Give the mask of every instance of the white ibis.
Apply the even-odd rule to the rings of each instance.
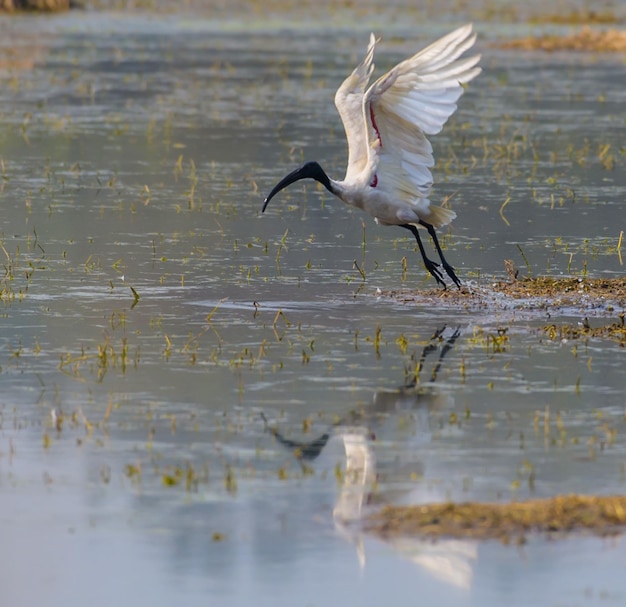
[[[461,55],[473,46],[476,36],[470,23],[445,36],[411,57],[401,62],[366,89],[374,67],[372,63],[376,42],[372,33],[367,52],[362,61],[340,87],[335,96],[335,103],[343,123],[349,147],[348,166],[344,180],[338,181],[329,178],[318,162],[306,162],[279,182],[264,201],[262,212],[277,193],[298,180],[311,178],[321,183],[326,189],[349,205],[360,209],[372,216],[378,224],[405,228],[415,236],[426,270],[445,288],[440,265],[427,257],[417,228],[425,228],[432,238],[443,268],[452,281],[460,288],[461,283],[442,252],[435,230],[450,223],[457,216],[452,210],[431,204],[429,197],[433,181],[429,168],[434,165],[432,147],[426,136],[437,134],[456,109],[456,103],[464,91],[463,86],[481,72],[479,54],[460,59]]]

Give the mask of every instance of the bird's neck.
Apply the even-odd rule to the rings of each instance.
[[[319,164],[315,163],[315,170],[309,176],[314,179],[320,183],[331,193],[335,195],[338,195],[337,187],[336,186],[337,182],[329,178],[326,173]]]

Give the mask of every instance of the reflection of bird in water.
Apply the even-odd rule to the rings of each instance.
[[[461,332],[457,329],[443,342],[437,359],[431,371],[429,381],[421,384],[420,375],[425,366],[427,358],[437,351],[445,330],[445,326],[436,331],[430,339],[430,343],[423,348],[414,373],[403,386],[393,390],[379,390],[375,392],[370,406],[361,419],[351,419],[349,426],[346,419],[340,425],[346,456],[346,481],[334,510],[335,521],[346,522],[361,519],[363,506],[367,504],[363,495],[357,503],[351,492],[364,494],[364,489],[375,485],[378,479],[377,467],[372,440],[367,440],[368,434],[378,440],[397,436],[400,416],[406,426],[406,414],[410,414],[414,422],[410,443],[411,451],[430,441],[429,415],[430,409],[438,409],[449,404],[451,396],[435,388],[435,384],[444,359],[454,345]]]
[[[452,210],[430,204],[429,197],[433,181],[430,169],[434,164],[432,147],[426,136],[437,134],[457,108],[456,103],[464,91],[463,87],[482,71],[477,65],[481,55],[460,58],[474,44],[476,37],[469,24],[450,33],[396,66],[368,87],[368,83],[374,68],[373,59],[376,40],[372,33],[366,56],[339,88],[335,97],[335,103],[342,120],[349,147],[348,167],[344,180],[338,181],[329,178],[318,162],[307,162],[281,180],[265,199],[262,209],[263,213],[270,200],[280,191],[296,181],[307,178],[317,180],[331,193],[349,205],[360,209],[372,216],[381,225],[402,227],[410,231],[416,239],[426,270],[445,288],[440,265],[427,258],[418,228],[426,228],[433,241],[443,269],[454,283],[460,287],[460,281],[444,256],[434,229],[448,225],[457,216]]]
[[[313,460],[317,458],[327,443],[331,435],[328,431],[313,441],[307,442],[294,441],[283,436],[278,430],[270,427],[265,415],[261,412],[261,416],[266,426],[266,430],[272,434],[279,444],[293,452],[296,457],[300,460]]]
[[[415,431],[408,446],[411,454],[419,453],[419,448],[430,440],[429,411],[449,404],[451,396],[436,388],[435,383],[445,357],[454,346],[460,334],[458,328],[442,342],[445,327],[436,331],[428,345],[423,348],[414,376],[399,389],[375,391],[372,403],[364,411],[352,413],[313,441],[301,442],[288,439],[277,430],[266,426],[280,444],[292,452],[301,461],[314,461],[334,437],[341,439],[345,453],[345,465],[340,480],[340,487],[333,511],[336,529],[342,537],[355,544],[361,566],[365,565],[365,543],[359,524],[373,500],[391,497],[378,487],[380,470],[375,451],[375,444],[389,435],[387,439],[396,441],[399,419],[408,412],[415,418]],[[467,587],[471,584],[472,562],[476,557],[476,547],[473,542],[452,540],[426,541],[412,537],[398,537],[385,540],[406,557],[435,576],[456,586]],[[431,371],[429,381],[420,384],[420,375],[428,357],[439,349],[439,355]],[[411,501],[434,501],[445,497],[429,489],[426,496],[405,488]],[[403,474],[400,458],[394,458],[391,471],[387,462],[385,469],[388,476]]]

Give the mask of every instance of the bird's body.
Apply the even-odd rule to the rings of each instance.
[[[333,194],[349,205],[360,209],[373,217],[381,225],[402,227],[411,231],[416,239],[427,270],[445,287],[438,265],[426,256],[417,227],[428,229],[439,254],[442,266],[455,284],[461,285],[452,268],[445,260],[434,230],[450,223],[457,216],[452,210],[431,204],[429,197],[433,181],[430,169],[434,164],[432,147],[426,136],[438,133],[456,108],[456,103],[463,92],[463,85],[479,74],[478,55],[462,59],[458,58],[475,43],[471,25],[466,25],[445,36],[410,58],[400,63],[367,88],[374,67],[372,62],[376,41],[372,33],[366,56],[340,87],[335,96],[335,103],[342,120],[349,147],[348,166],[342,181],[331,180],[317,162],[307,162],[280,181],[266,198],[263,211],[272,197],[281,190],[299,179],[311,178],[320,182]]]
[[[428,199],[417,198],[405,201],[393,198],[386,192],[375,187],[363,187],[358,183],[342,181],[333,183],[334,194],[347,204],[358,208],[373,217],[378,224],[385,226],[398,225],[404,223],[417,223],[422,219],[438,227],[445,224],[438,220],[437,213],[442,214],[429,203]],[[450,216],[450,220],[454,218],[454,213],[444,209],[443,218]]]

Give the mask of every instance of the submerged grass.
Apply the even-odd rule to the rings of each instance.
[[[384,537],[402,535],[417,535],[434,538],[445,537],[483,539],[499,539],[507,543],[512,540],[524,541],[527,534],[535,532],[553,534],[588,532],[602,536],[618,534],[626,523],[626,496],[589,496],[573,494],[506,504],[469,502],[458,504],[453,503],[431,504],[404,507],[388,506],[368,519],[365,526],[368,531]]]

